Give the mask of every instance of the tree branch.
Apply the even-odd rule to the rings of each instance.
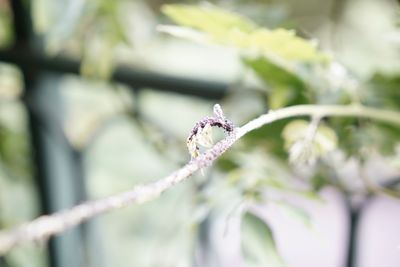
[[[282,119],[301,116],[316,116],[320,117],[333,116],[347,117],[351,116],[368,118],[400,126],[400,113],[398,112],[365,107],[358,105],[343,106],[337,105],[299,105],[297,106],[287,107],[264,114],[241,127],[236,128],[223,139],[211,148],[168,176],[157,181],[143,185],[136,186],[132,190],[101,199],[88,201],[78,205],[68,210],[61,211],[50,215],[42,216],[32,221],[22,225],[14,229],[0,231],[0,255],[5,254],[15,246],[26,242],[30,242],[34,241],[38,242],[47,240],[52,235],[58,234],[91,218],[97,215],[133,204],[140,204],[149,201],[158,197],[165,191],[186,179],[198,170],[210,165],[239,139],[249,132],[269,123]]]

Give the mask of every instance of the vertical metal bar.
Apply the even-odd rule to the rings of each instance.
[[[18,0],[10,1],[14,20],[13,19],[14,35],[14,47],[18,46],[27,48],[29,45],[33,30],[32,25],[31,15],[27,8],[27,4],[26,1]]]
[[[347,262],[346,266],[349,267],[353,267],[355,266],[355,262],[356,256],[355,258],[356,246],[357,233],[356,235],[359,213],[358,211],[350,211],[349,226],[348,243]]]
[[[26,105],[28,116],[36,174],[36,180],[38,185],[42,207],[42,213],[47,214],[73,206],[85,198],[82,168],[76,164],[74,154],[63,134],[62,125],[63,117],[59,92],[60,75],[55,75],[43,72],[35,66],[36,62],[25,65],[21,62],[20,68],[24,76],[25,88],[24,100]],[[50,239],[49,250],[49,260],[51,267],[84,266],[84,261],[81,229],[73,229],[55,238]],[[33,25],[30,13],[29,2],[21,0],[10,1],[13,13],[14,21],[15,41],[13,49],[17,51],[23,51],[29,54],[34,54],[35,50],[33,46]]]
[[[60,75],[42,74],[36,77],[35,87],[31,88],[33,82],[26,79],[27,87],[25,98],[26,105],[28,110],[30,129],[37,174],[37,179],[43,207],[43,212],[47,214],[55,212],[59,210],[69,208],[77,204],[83,200],[83,187],[81,170],[74,159],[74,154],[64,136],[63,131],[62,118],[63,116],[62,105],[59,94]],[[84,266],[84,250],[81,229],[70,230],[50,240],[49,249],[51,266],[57,267]]]
[[[100,232],[96,219],[94,218],[87,222],[83,223],[79,226],[81,232],[82,244],[81,244],[83,255],[84,266],[91,267],[100,267],[105,266],[105,262],[103,254],[102,240],[98,233]],[[76,181],[75,183],[76,187],[75,190],[77,198],[83,200],[87,199],[87,191],[85,186],[86,184],[84,180],[85,169],[84,162],[84,153],[75,149],[71,149],[71,159],[72,159],[75,171],[75,175],[74,177]]]

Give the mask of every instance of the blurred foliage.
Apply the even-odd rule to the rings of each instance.
[[[299,61],[303,62],[324,61],[329,58],[316,50],[313,44],[295,36],[294,32],[282,29],[270,30],[265,28],[261,28],[247,19],[237,14],[224,11],[211,5],[205,5],[197,7],[185,5],[165,5],[162,10],[168,16],[180,25],[193,28],[209,35],[212,41],[227,45],[246,49],[250,49],[272,59]]]
[[[184,29],[188,27],[196,30],[203,34],[213,42],[228,46],[238,48],[241,53],[244,65],[253,70],[256,75],[266,84],[270,108],[278,108],[284,106],[305,103],[326,103],[326,99],[332,99],[333,90],[337,96],[333,98],[333,103],[337,104],[358,103],[379,107],[397,108],[398,100],[397,90],[392,88],[388,79],[384,79],[380,76],[374,76],[370,82],[362,89],[362,81],[351,75],[338,62],[327,62],[328,56],[318,51],[313,43],[294,35],[293,31],[282,29],[272,30],[260,27],[239,15],[223,10],[211,5],[203,5],[198,7],[183,5],[168,5],[163,8],[164,13],[180,24]],[[375,128],[366,127],[362,130],[376,137],[389,135],[390,130],[396,129],[396,126],[389,126],[385,130],[374,122],[367,122]],[[382,138],[381,142],[385,139],[386,143],[380,142],[376,143],[376,149],[392,147],[398,142],[397,138]],[[293,141],[287,140],[290,135],[285,133],[289,132],[287,127],[283,136],[288,144]],[[333,119],[336,121],[348,123],[349,119]],[[346,132],[346,138],[351,138],[352,132]],[[329,136],[336,136],[333,131],[329,129]],[[362,144],[369,144],[370,139],[366,138]],[[344,128],[336,125],[335,130],[339,131]],[[188,17],[195,17],[195,21],[189,21]],[[167,28],[165,32],[175,33]],[[351,127],[355,123],[351,123],[346,126]],[[240,38],[230,38],[236,35]],[[287,150],[292,146],[286,145]],[[186,37],[182,33],[179,37]],[[360,153],[354,153],[354,157]],[[393,98],[396,103],[392,103]],[[317,143],[315,137],[313,141]]]
[[[399,110],[400,98],[396,76],[388,77],[377,74],[368,79],[362,79],[352,74],[343,66],[318,49],[315,43],[295,35],[294,31],[281,28],[271,29],[259,26],[238,14],[208,4],[196,6],[178,4],[163,6],[163,12],[180,26],[164,26],[161,30],[177,37],[208,43],[214,43],[238,50],[244,66],[252,70],[264,84],[268,106],[272,109],[299,104],[363,104],[369,106]],[[331,183],[329,178],[319,179],[329,174],[329,169],[338,167],[326,163],[335,154],[343,152],[349,156],[358,158],[364,162],[370,154],[378,151],[382,155],[389,155],[400,160],[394,148],[399,144],[400,130],[398,126],[379,123],[364,119],[327,118],[323,121],[313,117],[311,123],[304,120],[286,120],[266,126],[246,138],[248,146],[240,148],[247,153],[241,157],[231,152],[221,163],[222,168],[229,166],[230,172],[227,179],[240,188],[244,186],[242,194],[245,199],[249,198],[257,203],[263,203],[263,195],[274,189],[284,192],[293,190],[291,179],[281,179],[293,175],[302,176],[296,169],[308,169],[307,174],[311,187],[317,189]],[[285,265],[279,259],[270,230],[263,219],[247,212],[243,216],[242,242],[244,247],[245,266],[281,266]],[[251,149],[252,144],[261,147],[261,155],[265,155],[263,161],[257,160]],[[278,164],[275,161],[285,160],[288,154],[292,167]],[[291,214],[304,214],[302,210],[291,209]],[[245,162],[251,162],[253,167],[249,168]],[[281,171],[287,169],[288,174],[282,175]],[[303,190],[293,189],[299,193]]]
[[[285,266],[277,251],[274,240],[272,231],[266,223],[257,216],[249,212],[248,212],[243,215],[242,230],[242,246],[244,253],[246,261],[245,266],[251,266],[249,267],[258,266]]]
[[[20,99],[23,92],[22,88],[21,75],[18,69],[13,66],[1,63],[0,66],[0,228],[9,228],[34,218],[39,214],[39,207],[36,189],[32,174],[32,168],[30,144],[29,145],[30,138],[27,127],[26,109]],[[46,265],[45,249],[41,248],[37,249],[32,245],[16,249],[7,255],[4,259],[5,266],[25,266],[29,265],[38,267]]]
[[[81,73],[86,76],[101,78],[109,78],[112,72],[115,60],[115,48],[122,44],[125,45],[130,45],[130,41],[126,34],[126,26],[121,19],[122,7],[125,1],[108,1],[104,0],[88,1],[50,1],[45,0],[32,2],[33,11],[36,32],[44,37],[47,52],[53,54],[67,54],[82,57]]]
[[[9,46],[11,45],[13,40],[12,19],[12,15],[10,10],[9,3],[6,1],[0,1],[0,48],[4,48]]]
[[[223,42],[227,39],[228,35],[231,30],[236,30],[247,33],[253,32],[256,28],[256,25],[249,20],[237,14],[223,12],[211,6],[204,6],[198,7],[186,5],[165,5],[162,9],[163,12],[170,17],[177,23],[186,26],[192,27],[210,34]]]
[[[285,143],[285,147],[289,152],[289,161],[293,164],[305,164],[303,163],[313,164],[317,159],[326,155],[336,149],[338,140],[334,131],[330,128],[324,125],[310,125],[307,121],[301,120],[294,120],[286,125],[282,133]],[[319,122],[315,120],[314,124],[319,124]]]
[[[262,57],[251,59],[244,58],[243,63],[250,68],[266,83],[274,89],[269,91],[268,100],[268,106],[273,109],[296,103],[306,103],[306,97],[304,94],[306,83],[301,78],[282,67],[273,63],[267,59]]]
[[[400,76],[396,75],[386,75],[381,73],[377,73],[373,75],[369,81],[365,83],[365,89],[362,93],[363,102],[367,105],[379,107],[386,107],[391,109],[396,110],[400,109],[400,90],[398,89],[398,85],[400,82]]]
[[[164,58],[170,41],[178,39],[156,33],[156,24],[171,19],[180,26],[163,25],[160,29],[173,35],[206,44],[208,48],[216,46],[224,47],[210,57],[213,61],[203,68],[216,64],[219,71],[215,76],[223,76],[231,66],[218,53],[232,50],[243,68],[232,71],[235,76],[229,94],[221,103],[228,118],[240,125],[268,110],[299,104],[357,104],[395,110],[400,110],[400,76],[398,48],[398,17],[391,12],[397,10],[387,1],[316,1],[308,0],[230,1],[218,0],[199,5],[174,4],[162,5],[173,1],[152,0],[148,1],[131,0],[116,1],[100,0],[88,1],[39,0],[31,2],[35,32],[46,53],[82,59],[81,71],[84,76],[103,79],[99,81],[66,76],[62,84],[63,98],[67,107],[65,133],[72,146],[83,152],[90,196],[100,197],[125,190],[135,184],[151,180],[177,168],[189,159],[184,142],[192,124],[210,111],[213,102],[145,90],[133,95],[129,88],[106,81],[118,63],[135,64],[148,69],[146,59],[154,57],[171,69],[175,67]],[[336,163],[335,156],[344,154],[346,159],[356,159],[363,164],[377,152],[398,171],[400,167],[400,128],[364,119],[344,118],[326,118],[321,120],[281,120],[250,133],[202,176],[198,176],[164,195],[162,200],[140,207],[134,207],[100,218],[102,253],[106,266],[205,266],[204,261],[219,265],[225,256],[220,252],[228,241],[216,242],[219,220],[227,228],[232,227],[232,214],[241,209],[241,226],[224,238],[240,237],[241,247],[234,256],[245,261],[246,266],[284,266],[284,261],[278,253],[272,229],[265,218],[251,208],[270,204],[284,210],[289,220],[296,219],[308,225],[311,219],[302,207],[289,204],[282,196],[291,195],[319,201],[319,190],[330,184],[351,191],[337,176],[342,165]],[[25,113],[19,98],[22,94],[20,73],[8,68],[0,68],[0,157],[0,219],[1,227],[12,225],[32,217],[37,212],[32,181]],[[0,1],[0,47],[12,44],[12,18],[8,1]],[[42,254],[22,250],[8,256],[9,266],[44,265]],[[187,61],[182,69],[191,69],[198,75],[197,62],[181,47],[177,46],[171,61]],[[14,202],[25,209],[14,209]],[[146,51],[140,57],[137,51]]]
[[[19,71],[15,67],[4,64],[0,64],[0,133],[0,155],[3,167],[6,168],[5,172],[15,179],[28,179],[31,173],[31,164],[28,155],[30,153],[29,146],[29,140],[27,130],[25,109],[19,99],[22,92],[21,75]]]

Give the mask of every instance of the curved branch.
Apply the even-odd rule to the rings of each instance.
[[[157,181],[143,185],[136,186],[132,190],[101,199],[88,201],[78,205],[70,209],[58,212],[51,215],[42,216],[32,221],[10,230],[0,231],[0,255],[3,255],[17,245],[27,242],[38,241],[44,241],[52,235],[58,234],[91,218],[97,215],[133,204],[139,204],[149,201],[158,197],[165,191],[186,179],[198,170],[210,165],[239,139],[249,132],[269,123],[282,119],[301,116],[317,116],[321,117],[332,116],[351,116],[368,118],[388,123],[396,124],[400,126],[400,113],[393,111],[382,110],[373,108],[369,108],[357,105],[346,106],[334,105],[299,105],[272,111],[257,118],[240,127],[234,129],[230,134],[201,155],[192,160],[180,169],[165,177]]]

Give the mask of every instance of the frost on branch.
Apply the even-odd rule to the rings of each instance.
[[[213,145],[212,134],[212,127],[216,127],[224,129],[228,134],[232,133],[235,128],[234,124],[224,116],[221,106],[219,104],[215,104],[213,110],[214,116],[210,117],[206,117],[197,122],[191,131],[187,139],[187,146],[192,159],[196,158],[200,153],[199,145],[205,147],[210,147]]]

